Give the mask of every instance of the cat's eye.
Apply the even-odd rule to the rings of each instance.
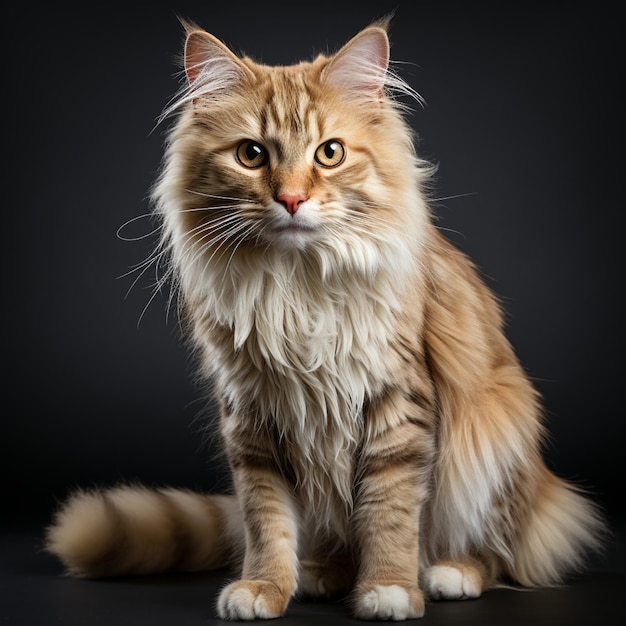
[[[268,159],[268,154],[266,149],[260,144],[252,140],[244,140],[236,147],[236,157],[240,164],[247,168],[253,169],[265,165]]]
[[[315,162],[319,165],[328,168],[336,167],[342,163],[345,157],[345,148],[341,142],[335,139],[331,139],[323,143],[316,149],[315,156]]]

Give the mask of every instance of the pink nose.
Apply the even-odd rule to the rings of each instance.
[[[294,194],[284,194],[276,198],[277,201],[282,204],[290,215],[294,215],[297,211],[302,203],[308,199],[304,194],[300,193]]]

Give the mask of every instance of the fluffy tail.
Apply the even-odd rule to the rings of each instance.
[[[107,577],[131,574],[143,575],[169,571],[196,571],[220,568],[237,560],[243,545],[243,529],[239,507],[234,497],[207,495],[176,489],[151,490],[140,486],[121,486],[103,491],[79,491],[73,494],[58,512],[46,535],[46,550],[59,558],[66,567],[69,574],[81,577]]]
[[[605,522],[594,504],[590,501],[575,487],[562,480],[543,467],[543,477],[538,483],[538,492],[529,518],[518,536],[514,546],[513,561],[509,568],[509,575],[515,580],[526,586],[547,586],[560,583],[565,575],[582,567],[589,552],[596,552],[601,550],[608,532]]]

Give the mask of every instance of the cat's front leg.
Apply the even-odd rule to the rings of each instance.
[[[234,481],[244,519],[246,539],[245,554],[241,579],[226,586],[221,592],[217,606],[219,616],[224,619],[240,620],[266,619],[280,617],[285,611],[289,601],[297,586],[297,526],[293,507],[282,477],[273,469],[252,464],[242,460],[240,465],[234,469]]]
[[[371,406],[367,418],[367,432],[362,454],[354,521],[359,563],[354,596],[354,612],[358,618],[374,620],[402,620],[422,617],[424,613],[424,596],[418,585],[418,542],[420,510],[427,491],[434,446],[431,421],[426,411],[412,404],[411,398],[400,391],[389,393]]]

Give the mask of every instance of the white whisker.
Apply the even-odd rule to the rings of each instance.
[[[252,199],[245,198],[241,198],[229,196],[217,195],[199,191],[186,188],[185,191],[192,194],[214,199],[249,203],[254,202]]]
[[[228,271],[229,267],[237,250],[240,246],[248,237],[252,233],[255,228],[254,224],[250,224],[247,230],[240,235],[238,243],[234,246],[228,261],[226,265],[226,271]]]
[[[238,238],[243,234],[243,238],[253,230],[254,226],[248,224],[242,223],[231,228],[228,232],[221,235],[214,240],[217,241],[222,240],[212,253],[205,264],[205,269],[209,266],[216,253],[227,243],[232,241],[235,234],[239,233]],[[240,240],[238,245],[240,245],[241,241]],[[241,233],[242,229],[244,233]]]
[[[127,227],[131,224],[138,221],[142,219],[152,219],[154,215],[150,213],[146,213],[132,218],[123,223],[116,231],[116,235],[120,240],[130,242],[142,240],[154,235],[162,229],[162,225],[159,225],[150,232],[145,234],[134,237],[126,237],[122,235],[122,230]]]
[[[245,208],[246,204],[227,204],[225,205],[206,206],[198,207],[193,207],[182,209],[181,208],[180,213],[206,212],[210,211],[226,209],[236,209]]]
[[[249,224],[238,213],[220,218],[215,218],[202,224],[188,232],[180,243],[180,248],[187,251],[184,266],[188,272],[196,265],[197,261],[209,251],[212,251],[203,264],[203,271],[207,270],[216,254],[232,245],[235,250],[256,228],[255,224]],[[185,276],[181,274],[180,278],[183,280]]]
[[[169,268],[168,269],[161,279],[158,280],[156,284],[152,294],[148,301],[142,310],[137,322],[137,326],[138,328],[147,310],[150,305],[154,300],[161,289],[168,281],[168,280],[173,273],[173,269]],[[169,311],[171,299],[171,296],[168,300],[168,304],[165,311]]]
[[[457,194],[448,196],[444,196],[431,199],[431,202],[440,202],[452,199],[456,199],[471,196],[476,195],[479,193],[477,192],[466,192],[468,193]]]
[[[434,224],[437,229],[438,230],[451,233],[456,234],[464,238],[465,240],[466,236],[466,235],[460,231],[453,229],[440,226],[436,224]]]

